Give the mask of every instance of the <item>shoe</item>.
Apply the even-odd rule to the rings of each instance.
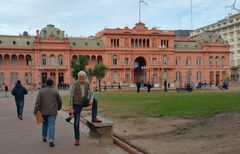
[[[77,138],[74,143],[75,146],[77,146],[81,143],[80,142]]]
[[[102,121],[96,117],[97,118],[92,119],[92,122],[99,123],[103,122]]]
[[[46,142],[48,140],[45,138],[43,138],[43,142]]]
[[[17,117],[21,120],[22,120],[22,116],[20,115]]]
[[[54,143],[53,142],[49,142],[49,145],[50,147],[54,147]]]

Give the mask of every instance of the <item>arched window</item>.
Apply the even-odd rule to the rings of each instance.
[[[17,56],[15,55],[14,54],[11,58],[11,63],[12,65],[16,65],[17,63]]]
[[[4,73],[0,72],[0,85],[3,85],[4,81]]]
[[[0,65],[3,65],[3,58],[1,54],[0,57]]]
[[[115,72],[114,70],[112,79],[113,83],[118,83],[118,74],[116,70]]]
[[[42,65],[46,66],[47,64],[47,56],[46,55],[42,55],[41,58],[41,65]]]
[[[26,58],[26,65],[29,66],[32,60],[31,56],[29,55],[27,55]]]
[[[187,71],[186,74],[186,80],[189,84],[192,80],[192,72],[191,71]]]
[[[62,66],[63,64],[63,56],[61,54],[58,58],[58,65]]]
[[[147,47],[149,47],[150,42],[148,38],[147,41]]]
[[[28,73],[25,73],[25,78],[24,76],[25,82],[26,84],[31,85],[32,81],[32,76],[30,72],[26,72]]]
[[[221,61],[221,65],[224,66],[224,61],[225,57],[223,56],[222,55]]]
[[[117,65],[118,63],[118,58],[115,54],[112,58],[112,61],[113,65]]]
[[[217,57],[219,56],[215,57],[215,64],[218,65],[219,65],[219,57]]]
[[[52,55],[50,57],[50,65],[53,66],[55,65],[55,57],[56,56]]]
[[[131,39],[131,47],[134,47],[134,39]]]
[[[187,66],[191,66],[191,58],[187,58],[186,63]]]
[[[163,65],[167,65],[167,56],[165,54],[163,57]]]
[[[18,74],[17,72],[12,72],[11,75],[11,84],[15,84],[18,79],[19,79]]]
[[[202,75],[201,71],[198,71],[197,74],[197,81],[201,81],[202,79]]]
[[[135,47],[138,47],[138,39],[135,39]]]
[[[209,65],[212,65],[213,63],[213,59],[211,55],[209,58]]]
[[[179,70],[177,73],[176,71],[176,76],[175,80],[178,81],[182,80],[181,79],[181,72]]]
[[[196,61],[196,65],[199,66],[201,65],[201,58],[199,56]]]
[[[180,65],[181,63],[181,59],[182,58],[178,57],[176,59],[176,65]]]

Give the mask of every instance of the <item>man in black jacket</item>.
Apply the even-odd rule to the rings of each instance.
[[[17,80],[16,84],[11,93],[15,96],[15,100],[17,109],[17,114],[19,119],[22,120],[23,111],[24,103],[24,94],[25,96],[28,92],[25,87],[24,88],[21,84],[21,81],[19,80]]]

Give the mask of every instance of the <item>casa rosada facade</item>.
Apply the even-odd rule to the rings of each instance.
[[[25,86],[44,84],[47,77],[53,77],[55,85],[62,83],[72,84],[73,79],[71,76],[71,60],[78,60],[79,55],[86,55],[89,61],[87,68],[92,67],[97,63],[103,63],[109,68],[106,76],[102,81],[108,84],[116,84],[120,83],[132,86],[139,81],[144,83],[148,81],[156,86],[161,86],[165,78],[171,85],[183,85],[188,82],[200,82],[200,81],[216,83],[220,82],[230,75],[229,50],[229,45],[222,40],[219,36],[211,32],[206,32],[192,39],[175,35],[175,31],[159,30],[155,28],[150,29],[146,27],[144,23],[139,22],[132,28],[126,27],[122,29],[118,28],[113,29],[107,28],[99,32],[95,36],[85,37],[69,37],[65,35],[63,31],[53,25],[48,25],[41,30],[36,30],[36,36],[30,36],[25,32],[20,36],[0,35],[0,85],[6,85],[12,88],[19,78]]]

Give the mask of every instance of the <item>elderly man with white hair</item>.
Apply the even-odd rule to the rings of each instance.
[[[94,96],[94,94],[91,88],[90,89],[90,85],[87,81],[86,83],[86,72],[84,71],[80,71],[78,74],[78,80],[72,86],[70,91],[70,95],[69,104],[72,109],[72,113],[74,114],[74,132],[75,140],[74,145],[79,145],[80,143],[80,127],[79,129],[80,122],[80,118],[81,112],[83,107],[86,107],[92,105],[92,122],[101,123],[101,119],[100,121],[97,117],[97,100]]]

